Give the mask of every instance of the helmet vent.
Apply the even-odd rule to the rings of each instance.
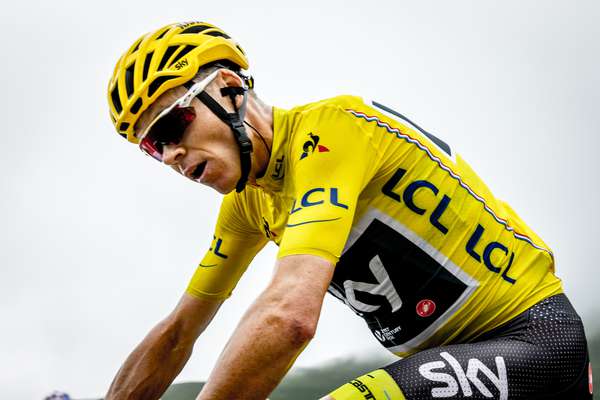
[[[216,31],[207,32],[204,34],[217,37],[222,37],[226,39],[230,39],[230,36],[229,36],[223,32],[214,30]]]
[[[144,63],[142,79],[144,82],[147,78],[148,73],[150,64],[151,63],[154,52],[153,51],[149,53],[146,56]]]
[[[138,98],[131,108],[131,112],[134,114],[137,114],[139,110],[143,103],[141,98]]]
[[[179,47],[180,46],[169,46],[165,52],[162,58],[158,67],[158,71],[162,70],[166,64],[168,60]]]
[[[143,38],[140,38],[136,44],[135,46],[130,53],[131,54],[135,53],[138,50]]]
[[[115,110],[119,115],[122,111],[122,106],[119,95],[117,86],[115,86],[111,93],[111,97]]]
[[[130,98],[133,93],[134,89],[134,71],[135,63],[133,63],[126,69],[125,80],[126,89],[127,97]]]
[[[156,78],[149,86],[148,92],[148,96],[151,97],[158,89],[162,84],[171,79],[177,78],[179,76],[175,76],[171,75],[172,76],[161,76]]]
[[[197,46],[191,45],[187,45],[179,52],[170,64],[169,66],[173,65],[175,63],[187,54]]]
[[[180,32],[180,34],[192,34],[199,33],[211,27],[204,25],[196,25],[187,28]]]
[[[154,40],[159,40],[164,37],[166,33],[170,30],[170,27],[167,27],[167,28],[163,30],[163,32]]]
[[[125,122],[124,122],[119,125],[119,131],[124,132],[129,128],[129,123]],[[123,136],[126,137],[126,135]],[[123,135],[122,132],[121,134]]]

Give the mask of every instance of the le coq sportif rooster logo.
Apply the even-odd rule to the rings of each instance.
[[[303,145],[303,152],[301,155],[300,160],[305,158],[316,150],[319,152],[329,152],[330,150],[325,146],[319,144],[319,140],[320,140],[319,136],[312,134],[314,133],[309,133],[310,140],[307,140]]]

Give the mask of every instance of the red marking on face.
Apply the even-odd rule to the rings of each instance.
[[[427,299],[423,299],[425,300],[422,300],[417,304],[416,309],[417,314],[421,317],[428,317],[432,315],[434,313],[436,309],[436,305],[434,301]]]

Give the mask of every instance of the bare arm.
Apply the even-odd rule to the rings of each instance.
[[[158,399],[164,392],[179,373],[191,355],[194,344],[197,338],[210,322],[222,303],[220,300],[197,299],[185,293],[173,312],[166,318],[155,326],[138,346],[134,350],[127,359],[116,375],[106,396],[106,400]]]
[[[277,385],[299,354],[313,337],[321,310],[323,299],[334,271],[334,267],[330,262],[316,256],[302,255],[283,257],[278,263],[273,280],[267,288],[251,306],[242,319],[220,357],[207,383],[198,397],[198,400],[233,399],[265,399]]]

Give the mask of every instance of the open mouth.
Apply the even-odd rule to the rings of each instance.
[[[191,175],[191,178],[194,180],[198,180],[202,175],[205,169],[207,162],[205,161],[196,166]]]

